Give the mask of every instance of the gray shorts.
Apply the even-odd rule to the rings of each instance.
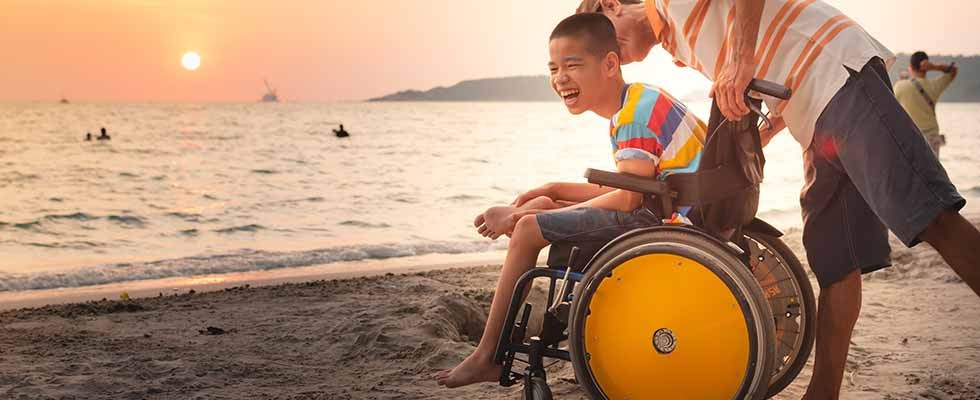
[[[867,273],[890,265],[890,250],[887,232],[889,228],[909,248],[921,242],[918,237],[941,211],[961,209],[965,204],[920,132],[894,96],[884,64],[879,58],[874,58],[859,72],[848,69],[851,76],[830,102],[817,120],[813,141],[804,153],[805,183],[801,196],[804,225],[803,240],[810,266],[823,288],[837,282],[856,269]]]
[[[550,243],[563,242],[607,242],[631,230],[646,227],[660,225],[661,221],[654,213],[647,209],[642,207],[630,213],[587,207],[565,211],[537,214],[536,219],[544,239]]]

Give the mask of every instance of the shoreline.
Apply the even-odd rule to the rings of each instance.
[[[122,293],[133,299],[185,293],[189,291],[208,292],[243,286],[258,287],[313,281],[343,279],[391,274],[400,274],[442,270],[454,268],[499,265],[505,254],[505,250],[476,253],[444,254],[433,253],[425,255],[351,261],[300,267],[155,279],[119,282],[96,285],[62,288],[0,292],[0,311],[103,300],[119,300]],[[546,259],[546,252],[542,252],[541,263]]]

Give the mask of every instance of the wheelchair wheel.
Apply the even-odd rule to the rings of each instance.
[[[775,336],[772,314],[760,288],[742,262],[719,244],[696,233],[676,230],[655,230],[622,240],[602,252],[591,264],[581,284],[576,287],[569,329],[571,359],[578,379],[593,399],[683,398],[726,399],[761,399],[765,397],[775,358],[774,346]]]
[[[757,232],[746,231],[745,236],[748,240],[750,267],[772,309],[776,333],[776,360],[768,391],[768,397],[776,395],[788,386],[797,376],[806,363],[814,345],[816,321],[816,304],[812,287],[808,277],[799,260],[783,241],[777,237]]]
[[[523,400],[552,400],[552,393],[544,377],[532,376],[525,380],[525,385],[523,389]]]

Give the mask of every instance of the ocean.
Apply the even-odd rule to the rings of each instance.
[[[300,267],[338,262],[434,254],[476,253],[506,249],[506,238],[493,242],[479,236],[471,225],[474,217],[489,206],[509,203],[522,191],[550,181],[582,181],[585,168],[613,169],[606,122],[593,115],[571,116],[559,102],[549,103],[467,103],[91,104],[7,103],[0,106],[0,292],[71,287],[137,280]],[[974,212],[980,199],[980,103],[940,103],[938,116],[949,142],[940,159]],[[789,134],[782,134],[766,149],[767,163],[759,215],[783,230],[800,226],[798,199],[802,181],[801,149]],[[113,139],[107,142],[85,142],[84,135],[105,126]],[[339,140],[330,130],[342,122],[352,137]],[[709,102],[688,104],[698,115],[707,118]]]

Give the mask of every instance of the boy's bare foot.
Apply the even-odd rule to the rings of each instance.
[[[501,366],[493,363],[491,359],[485,359],[479,358],[476,354],[472,354],[454,368],[441,371],[433,375],[439,385],[445,386],[448,388],[454,388],[481,382],[495,382],[499,380],[501,371]]]
[[[521,207],[507,206],[491,207],[474,219],[474,225],[482,236],[495,239],[502,235],[510,235],[515,227],[517,220],[514,216],[515,213],[527,210],[546,210],[558,208],[573,204],[571,203],[565,204],[555,201],[547,197],[541,196],[526,202]]]
[[[512,216],[518,209],[517,207],[509,206],[500,206],[498,207],[491,207],[483,214],[486,226],[493,232],[500,234],[508,234],[513,230],[514,224]]]

